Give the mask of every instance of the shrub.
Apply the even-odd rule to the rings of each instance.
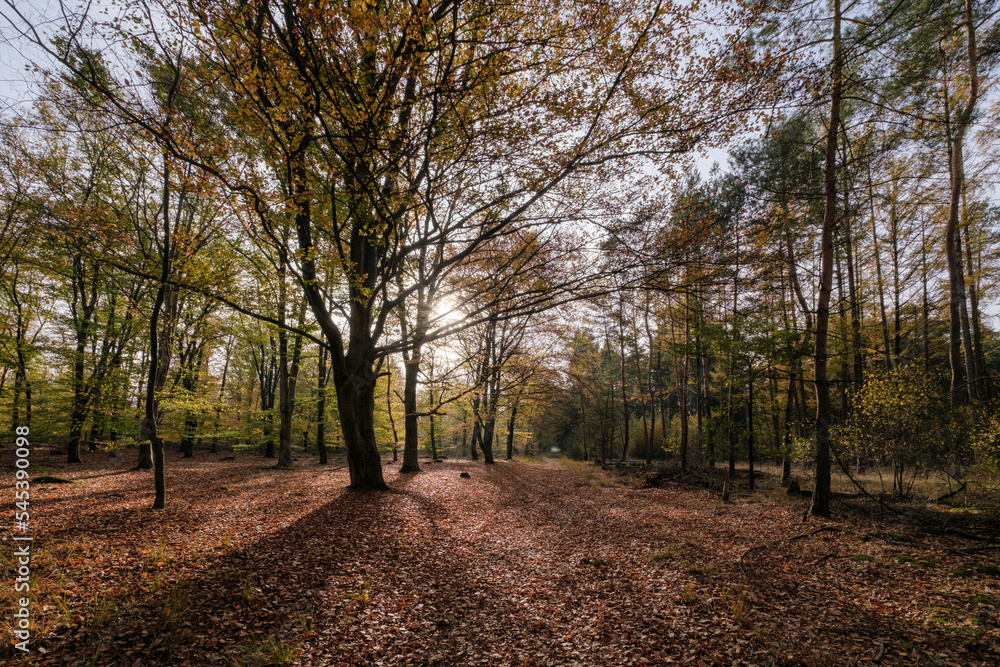
[[[838,434],[848,452],[878,464],[891,463],[893,474],[892,492],[894,497],[901,497],[907,494],[919,469],[928,465],[944,465],[948,454],[943,445],[946,419],[942,397],[930,378],[919,369],[897,368],[890,371],[881,370],[873,371],[866,377],[864,385],[855,393],[852,412]],[[903,473],[909,466],[914,474],[908,484]]]

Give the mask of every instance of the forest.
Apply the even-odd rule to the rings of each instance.
[[[125,665],[996,664],[1000,656],[1000,280],[1000,97],[1000,3],[991,0],[142,0],[132,3],[0,3],[0,53],[8,89],[0,98],[0,492],[12,518],[0,529],[6,578],[3,657],[34,664]]]

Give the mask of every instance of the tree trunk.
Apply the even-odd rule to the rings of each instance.
[[[513,460],[513,453],[515,421],[520,397],[520,393],[514,400],[510,409],[510,412],[508,420],[508,429],[506,445],[506,460]]]
[[[650,406],[650,425],[649,436],[646,443],[645,461],[646,465],[651,465],[652,461],[656,425],[657,407],[652,379],[654,339],[651,333],[649,322],[649,301],[647,296],[646,307],[644,310],[644,324],[649,348],[648,353],[647,376],[647,392],[649,396]],[[586,444],[584,447],[585,461],[586,459]],[[656,354],[659,355],[659,349]]]
[[[926,241],[924,237],[924,230],[921,226],[921,270],[922,292],[922,349],[924,370],[926,374],[930,372],[929,337],[929,315],[930,307],[928,283],[929,283],[929,277],[927,259],[927,250]]]
[[[978,373],[977,392],[981,400],[988,400],[992,393],[992,388],[982,342],[982,331],[978,295],[979,291],[977,275],[979,272],[974,267],[971,236],[967,222],[965,249],[967,270],[966,274],[969,278],[968,291],[969,303],[971,310],[972,336],[976,368]]]
[[[261,407],[264,419],[263,434],[265,448],[264,457],[270,459],[276,456],[273,427],[274,418],[275,392],[276,388],[280,392],[282,375],[281,370],[281,339],[279,339],[277,356],[275,353],[274,338],[269,336],[270,350],[270,364],[266,369],[265,375],[261,376]],[[262,369],[264,367],[265,352],[261,344]]]
[[[417,388],[419,367],[421,351],[419,346],[413,349],[408,359],[404,357],[405,376],[404,381],[404,446],[403,463],[400,472],[405,473],[420,472],[418,457],[419,445],[417,398]]]
[[[438,458],[434,414],[434,391],[433,387],[430,387],[429,394],[429,435],[431,443],[431,460],[435,462]],[[433,375],[433,369],[430,370],[432,377]]]
[[[979,98],[978,63],[975,26],[972,8],[972,0],[965,0],[965,24],[967,35],[967,55],[969,74],[969,90],[966,105],[956,120],[955,127],[950,134],[949,148],[950,188],[949,214],[945,237],[945,250],[949,279],[949,360],[952,372],[951,385],[952,404],[956,406],[960,402],[966,371],[962,364],[961,345],[962,330],[961,321],[961,308],[965,301],[964,281],[961,271],[958,244],[958,231],[961,198],[964,187],[964,140]],[[974,396],[971,382],[966,386],[970,401]],[[967,377],[972,381],[975,377]]]
[[[966,375],[968,379],[968,392],[971,400],[975,403],[979,401],[978,383],[979,375],[973,346],[967,298],[963,298],[960,303],[963,347]],[[959,228],[956,232],[956,251],[958,255],[958,269],[961,276],[964,289],[965,281],[965,271],[962,259],[963,252],[962,247],[961,231]]]
[[[848,327],[847,322],[846,303],[840,255],[839,251],[835,248],[835,269],[839,307],[838,320],[838,338],[840,342],[840,367],[838,381],[838,392],[840,396],[840,421],[846,421],[850,407],[847,388],[850,383],[847,348],[846,344]]]
[[[494,444],[496,417],[499,401],[499,379],[494,377],[490,389],[489,403],[486,412],[486,419],[483,430],[482,443],[483,458],[485,464],[494,464],[493,448]],[[497,368],[495,373],[500,372]]]
[[[685,326],[684,353],[682,363],[682,370],[679,385],[679,404],[681,435],[681,469],[686,471],[688,462],[689,430],[688,397],[689,363],[688,345],[689,341],[689,324],[688,309],[685,307]]]
[[[387,388],[386,395],[387,411],[393,436],[393,463],[398,462],[398,434],[394,419],[392,407],[392,367],[389,363],[387,374]]]
[[[281,400],[281,416],[277,468],[289,468],[292,464],[292,431],[296,393],[297,379],[300,368],[302,345],[302,336],[297,334],[294,340],[290,366],[283,366],[286,370],[282,383],[283,393]],[[297,317],[297,328],[302,329],[305,323],[305,302],[300,302]],[[287,347],[287,336],[285,344]]]
[[[84,259],[80,253],[73,257],[74,271],[74,297],[72,306],[76,329],[76,343],[73,367],[73,398],[67,456],[67,463],[80,463],[80,444],[84,422],[87,416],[89,393],[86,389],[84,376],[85,364],[85,351],[97,302],[98,268],[94,267],[88,295],[87,282],[84,272]]]
[[[350,488],[354,490],[388,490],[383,478],[381,462],[374,434],[374,418],[375,379],[370,365],[366,368],[362,367],[356,369],[338,383],[336,376],[334,381],[337,393],[341,425],[347,451],[350,480]]]
[[[878,294],[879,313],[883,345],[885,349],[885,361],[886,369],[891,371],[894,366],[885,306],[885,287],[881,265],[879,239],[876,224],[876,213],[874,207],[874,196],[872,180],[869,166],[869,199],[871,210],[871,229],[873,236],[874,255],[876,270],[876,286]]]
[[[892,265],[893,303],[894,308],[893,315],[893,353],[898,365],[902,352],[901,308],[900,259],[901,251],[899,242],[900,218],[898,201],[899,197],[899,178],[893,178],[889,221],[890,225],[889,237]]]
[[[372,339],[373,319],[370,299],[376,278],[374,269],[378,252],[374,238],[356,232],[351,238],[351,255],[356,263],[355,269],[362,278],[357,285],[352,282],[348,290],[350,309],[348,320],[349,340],[345,341],[329,312],[317,280],[311,224],[311,200],[306,190],[307,180],[304,152],[307,142],[303,139],[292,158],[292,177],[295,218],[299,249],[303,253],[300,270],[300,281],[314,315],[331,347],[331,363],[338,404],[341,427],[347,451],[351,490],[388,490],[383,478],[381,460],[374,435],[375,357],[376,341]]]
[[[771,374],[768,381],[769,398],[771,415],[771,428],[772,446],[774,453],[781,452],[780,402],[778,391],[778,380],[776,374]]]
[[[853,253],[853,243],[850,219],[845,201],[844,219],[842,223],[844,238],[845,257],[847,265],[849,307],[851,319],[853,366],[852,380],[854,387],[860,387],[863,383],[863,374],[864,354],[861,333],[861,310],[857,294],[857,286],[855,272],[855,261]],[[845,199],[847,198],[847,188],[843,188]]]
[[[703,381],[704,397],[703,402],[706,420],[710,423],[712,418],[711,407],[711,394],[710,365],[709,358],[703,349],[701,355],[702,362],[701,369],[704,377]],[[716,455],[714,438],[708,438],[708,447],[709,467],[714,470],[716,463]]]
[[[748,489],[754,491],[754,436],[753,413],[753,379],[752,375],[748,379],[748,397],[746,407],[748,467],[749,474]]]
[[[620,338],[620,367],[621,395],[623,410],[623,435],[621,456],[620,461],[624,462],[627,458],[629,443],[630,418],[628,401],[626,389],[625,343],[624,324],[624,299],[620,296],[619,328]]]
[[[791,479],[791,452],[792,448],[791,435],[791,428],[793,404],[795,397],[795,378],[793,374],[789,379],[786,396],[786,401],[784,413],[784,447],[782,469],[781,486],[786,488],[789,484]]]
[[[193,396],[197,389],[199,375],[203,360],[204,341],[198,346],[197,339],[194,343],[197,348],[197,361],[195,362],[195,351],[191,350],[181,359],[182,369],[182,386],[189,397]],[[193,450],[198,421],[196,412],[190,409],[186,411],[182,434],[181,449],[185,458],[193,458]],[[197,327],[194,335],[196,340],[200,335]]]
[[[214,426],[214,431],[211,446],[211,453],[217,453],[218,434],[225,388],[227,379],[232,350],[232,336],[231,334],[225,349],[226,353],[224,367],[220,384],[219,395],[216,404]]]
[[[829,128],[827,137],[826,162],[824,169],[825,203],[821,242],[821,259],[819,293],[817,304],[815,342],[815,383],[817,400],[815,456],[815,486],[810,510],[812,514],[825,517],[829,515],[831,472],[830,445],[830,424],[831,412],[829,382],[827,372],[828,355],[827,344],[833,265],[833,233],[836,222],[837,186],[836,162],[839,127],[842,77],[841,30],[841,15],[840,0],[834,0],[832,85]]]
[[[317,446],[319,457],[319,464],[324,465],[328,464],[328,457],[325,439],[326,427],[326,404],[327,382],[328,378],[326,362],[328,352],[325,346],[321,345],[319,351],[317,385],[317,391],[318,395],[317,404]]]
[[[150,445],[154,474],[154,498],[153,509],[163,509],[165,505],[164,452],[162,438],[158,436],[155,393],[161,377],[165,380],[166,372],[161,373],[163,359],[168,358],[160,347],[159,315],[166,296],[166,282],[170,272],[170,258],[171,254],[169,204],[169,163],[166,151],[163,152],[163,199],[162,208],[164,231],[161,249],[161,272],[160,281],[149,322],[149,362],[145,403],[145,415],[140,425],[139,434],[140,441],[148,441]]]

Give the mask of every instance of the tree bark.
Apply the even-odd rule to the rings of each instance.
[[[294,339],[290,365],[282,365],[284,378],[280,380],[282,389],[280,418],[280,425],[277,468],[289,468],[292,464],[292,431],[297,381],[300,365],[302,345],[302,336],[297,334]],[[297,317],[297,326],[301,331],[305,322],[305,302],[300,302]],[[287,336],[285,343],[287,349]]]
[[[644,326],[648,343],[647,385],[647,392],[649,396],[650,404],[650,427],[649,436],[646,444],[645,461],[646,465],[651,465],[653,454],[653,448],[655,437],[657,407],[656,402],[652,378],[654,341],[651,331],[649,321],[649,301],[647,296],[646,307],[644,310]],[[586,445],[584,449],[586,461]],[[659,356],[659,349],[657,353]]]
[[[420,347],[415,347],[408,356],[404,355],[405,376],[404,381],[404,444],[403,463],[400,472],[405,473],[420,472],[418,457],[419,443],[417,397],[417,389],[420,358]]]
[[[786,488],[789,484],[791,479],[791,452],[792,448],[791,433],[791,424],[793,416],[793,406],[795,398],[795,378],[793,374],[789,379],[786,395],[786,400],[784,412],[784,447],[782,467],[781,486]]]
[[[360,281],[349,285],[349,340],[346,345],[340,330],[332,319],[317,281],[311,225],[311,201],[306,191],[305,149],[307,141],[303,139],[292,159],[292,179],[296,214],[295,219],[299,249],[302,253],[300,273],[302,286],[314,315],[331,347],[331,364],[338,403],[341,427],[347,451],[351,490],[387,490],[374,432],[375,358],[375,343],[372,332],[373,321],[371,299],[376,277],[375,272],[378,255],[377,240],[355,230],[351,239],[351,255]]]
[[[963,347],[966,375],[968,379],[968,392],[971,400],[976,404],[979,400],[979,375],[978,366],[974,351],[967,298],[963,298],[960,303],[960,312],[961,318]],[[956,251],[958,255],[958,268],[964,287],[966,278],[962,257],[963,253],[961,232],[959,228],[956,232]]]
[[[317,446],[319,457],[319,464],[324,465],[328,464],[328,458],[325,438],[326,430],[326,402],[328,374],[326,362],[328,354],[327,348],[321,344],[319,351],[317,385],[318,398],[317,403]]]
[[[623,435],[621,456],[620,461],[624,462],[627,458],[629,443],[630,418],[628,401],[626,389],[625,339],[624,326],[624,297],[620,295],[619,327],[620,339],[619,351],[620,353],[620,369],[621,395],[623,411]]]
[[[686,306],[684,317],[685,321],[684,350],[681,376],[679,386],[679,403],[681,434],[681,469],[686,471],[688,463],[689,435],[688,392],[689,368],[689,355],[688,350],[690,329],[689,324],[688,309]],[[689,299],[686,293],[685,299],[686,305]]]
[[[754,491],[754,437],[753,412],[753,389],[754,379],[752,373],[748,378],[748,397],[746,405],[747,437],[748,470],[749,474],[748,489]]]
[[[864,353],[861,334],[861,310],[857,293],[855,269],[855,260],[853,252],[853,241],[849,210],[845,203],[844,217],[842,224],[844,239],[845,257],[847,265],[849,309],[851,317],[853,371],[852,380],[854,387],[860,387],[863,383]],[[845,186],[844,191],[845,200],[847,197],[847,189]]]
[[[825,203],[821,242],[820,282],[816,316],[815,347],[815,383],[817,400],[815,456],[815,484],[810,511],[813,515],[827,517],[830,511],[831,461],[830,456],[830,424],[831,412],[829,382],[827,371],[828,356],[827,347],[830,302],[832,287],[833,259],[833,233],[836,222],[837,184],[836,163],[840,113],[842,77],[841,30],[841,9],[840,0],[833,0],[834,13],[833,32],[833,57],[830,114],[824,171]]]
[[[393,414],[392,405],[392,367],[391,364],[388,366],[387,377],[386,406],[393,436],[393,463],[398,462],[398,434]]]
[[[981,400],[988,400],[992,394],[992,388],[984,352],[980,312],[978,295],[979,291],[977,276],[978,272],[975,267],[973,259],[971,234],[966,220],[965,252],[967,260],[966,264],[968,280],[968,291],[972,328],[972,340],[977,372],[977,392]]]
[[[950,132],[949,150],[950,186],[949,214],[945,236],[945,250],[949,279],[949,360],[952,372],[951,385],[951,397],[953,406],[959,404],[961,400],[963,383],[968,374],[962,363],[961,347],[962,337],[961,308],[965,301],[964,281],[960,267],[960,258],[958,246],[958,232],[961,198],[964,187],[964,140],[979,98],[978,57],[976,41],[976,31],[972,8],[972,0],[965,0],[965,19],[967,38],[967,57],[969,73],[969,89],[966,105],[956,119],[954,130]],[[974,377],[968,377],[969,382],[966,386],[966,393],[972,401],[975,393],[971,383]]]
[[[511,406],[508,421],[508,428],[506,446],[506,460],[513,460],[513,453],[515,421],[517,413],[520,398],[520,394],[515,398]]]
[[[874,248],[874,254],[876,270],[876,285],[878,294],[879,308],[878,312],[880,320],[883,345],[885,349],[885,361],[886,369],[891,371],[894,366],[885,306],[885,288],[881,264],[878,232],[876,225],[876,214],[874,206],[874,196],[872,180],[869,165],[868,169],[869,185],[869,200],[871,211],[871,230],[873,235],[872,240]]]
[[[73,366],[73,398],[67,456],[67,463],[80,463],[80,445],[84,422],[87,416],[89,393],[86,389],[84,373],[85,367],[85,351],[96,306],[99,269],[94,265],[88,290],[82,253],[78,253],[73,257],[74,273],[73,277],[74,287],[74,296],[72,307],[76,329],[76,343]]]

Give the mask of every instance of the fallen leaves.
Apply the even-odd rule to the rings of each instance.
[[[55,466],[75,483],[45,490],[36,509],[36,546],[41,550],[32,610],[36,624],[32,665],[230,664],[377,665],[852,664],[880,659],[880,664],[995,664],[1000,658],[1000,587],[987,562],[913,535],[906,542],[871,538],[886,531],[876,526],[824,524],[804,532],[798,505],[739,501],[718,512],[717,498],[706,490],[675,486],[640,490],[612,482],[580,487],[578,470],[555,461],[478,466],[471,480],[457,476],[475,463],[444,463],[418,475],[398,476],[387,466],[388,493],[348,493],[346,472],[303,463],[291,471],[262,470],[260,459],[243,453],[234,461],[172,458],[168,463],[168,510],[149,510],[151,477],[126,468],[125,458],[89,461],[83,467]]]

